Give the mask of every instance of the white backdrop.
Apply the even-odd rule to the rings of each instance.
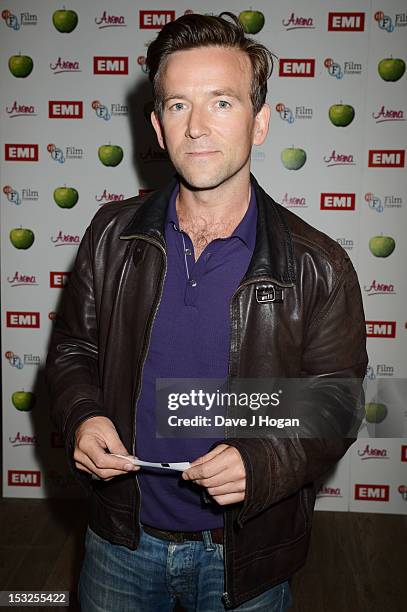
[[[88,223],[101,204],[161,186],[172,172],[165,155],[159,148],[146,118],[150,113],[151,96],[144,63],[148,43],[167,20],[173,19],[188,11],[219,14],[222,9],[238,13],[249,10],[245,2],[228,3],[184,1],[146,3],[117,0],[113,3],[72,0],[65,8],[77,14],[57,12],[61,4],[49,0],[1,2],[0,27],[3,51],[0,65],[1,177],[1,234],[3,422],[3,495],[10,497],[78,496],[79,489],[66,467],[64,453],[58,435],[51,428],[43,379],[43,368],[52,321],[78,245]],[[405,393],[407,332],[405,320],[407,246],[403,238],[407,218],[405,173],[406,97],[407,11],[403,0],[326,2],[315,0],[285,2],[257,0],[254,14],[245,15],[256,37],[280,57],[269,84],[269,102],[273,110],[268,142],[253,152],[253,171],[260,183],[277,200],[338,241],[347,250],[359,274],[367,321],[369,362],[367,400],[370,405],[361,436],[321,488],[317,509],[407,513],[407,454]],[[97,151],[103,144],[121,147],[124,159],[117,166],[102,164]],[[103,151],[114,164],[115,148]]]

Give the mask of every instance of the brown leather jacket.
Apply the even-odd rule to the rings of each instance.
[[[84,419],[98,415],[110,417],[128,451],[135,453],[135,414],[143,366],[148,349],[152,325],[160,300],[166,269],[166,247],[164,237],[164,222],[169,195],[175,186],[175,178],[166,188],[148,197],[136,197],[106,205],[95,215],[82,241],[52,336],[47,363],[47,376],[52,399],[52,418],[63,435],[71,468],[90,493],[90,527],[103,538],[132,549],[138,546],[140,501],[137,476],[126,474],[107,481],[94,481],[73,466],[74,431]],[[364,316],[358,280],[348,256],[338,244],[272,200],[251,176],[252,184],[256,190],[258,213],[256,245],[249,267],[231,301],[230,377],[316,377],[321,380],[339,376],[363,379],[367,365]],[[235,607],[290,577],[305,561],[310,535],[317,481],[341,458],[354,439],[347,437],[323,438],[230,438],[226,430],[226,441],[240,451],[246,470],[247,483],[244,503],[225,507],[224,557],[225,561],[225,605]],[[256,290],[271,286],[277,291],[278,301],[263,303],[256,298]],[[329,400],[324,411],[330,417]]]

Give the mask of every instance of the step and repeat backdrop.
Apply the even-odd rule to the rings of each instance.
[[[346,250],[358,271],[365,307],[369,360],[366,381],[365,419],[358,440],[321,487],[316,506],[321,510],[407,513],[407,488],[406,325],[407,191],[405,179],[406,111],[407,12],[404,0],[288,1],[226,2],[183,0],[146,2],[119,0],[113,3],[71,0],[64,5],[49,0],[0,2],[0,27],[3,53],[0,61],[1,195],[1,260],[3,423],[3,495],[9,497],[77,496],[82,493],[68,469],[60,438],[50,422],[43,370],[49,337],[78,246],[90,220],[101,205],[160,187],[173,173],[166,154],[159,148],[149,121],[152,104],[145,59],[148,45],[163,25],[187,12],[218,14],[225,9],[238,15],[247,32],[267,45],[278,56],[269,85],[269,101],[272,111],[269,140],[253,151],[253,174],[277,201],[335,239]]]

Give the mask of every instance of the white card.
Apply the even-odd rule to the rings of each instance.
[[[150,462],[141,460],[133,456],[126,456],[112,453],[112,455],[123,458],[136,465],[148,467],[153,467],[163,469],[168,469],[182,472],[190,467],[190,462],[171,462],[173,463],[165,462]]]

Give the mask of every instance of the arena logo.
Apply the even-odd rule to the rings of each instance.
[[[396,28],[401,27],[407,26],[407,12],[396,13],[393,17],[388,16],[382,11],[377,11],[374,15],[374,19],[380,29],[384,30],[390,33],[394,32]]]
[[[392,109],[387,109],[383,104],[377,112],[372,112],[372,116],[376,123],[405,121],[404,111],[400,109],[396,110]]]
[[[365,194],[364,199],[368,204],[370,209],[376,212],[381,213],[386,209],[390,208],[393,209],[402,207],[403,201],[402,197],[393,195],[387,195],[381,198],[373,193],[369,192]]]
[[[335,31],[358,32],[364,31],[365,19],[365,13],[361,12],[329,12],[328,17],[328,31]]]
[[[139,29],[161,29],[168,23],[175,20],[175,10],[139,10]]]
[[[78,246],[80,243],[80,236],[78,235],[64,234],[60,229],[55,236],[51,236],[51,241],[56,247],[63,246]]]
[[[20,192],[9,185],[5,185],[3,188],[3,192],[6,196],[8,201],[12,204],[19,205],[25,201],[38,201],[39,197],[39,193],[37,190],[33,190],[29,188],[23,188]]]
[[[15,436],[11,437],[10,435],[9,440],[9,441],[12,447],[27,446],[35,446],[37,443],[37,437],[34,435],[26,435],[22,434],[18,431]]]
[[[355,500],[367,501],[388,502],[389,500],[389,485],[375,484],[355,484]]]
[[[127,27],[127,25],[125,22],[125,17],[122,15],[117,15],[109,14],[105,9],[100,17],[95,17],[95,23],[98,27],[100,29],[106,28]]]
[[[6,112],[9,118],[26,117],[33,117],[37,116],[36,110],[33,105],[20,104],[15,100],[11,106],[6,106]]]
[[[340,487],[331,487],[329,486],[321,485],[317,495],[318,498],[327,497],[335,498],[339,498],[343,497]]]
[[[38,19],[36,14],[32,14],[27,12],[20,13],[19,17],[11,12],[11,11],[5,8],[2,12],[2,18],[10,29],[17,31],[23,26],[33,25],[37,25]]]
[[[51,99],[48,103],[48,115],[50,119],[83,119],[83,101],[51,101]]]
[[[94,110],[97,117],[106,121],[110,120],[113,116],[128,116],[128,106],[120,103],[114,103],[110,104],[110,107],[104,104],[97,100],[94,100],[91,104],[92,109]]]
[[[281,204],[288,208],[307,208],[308,206],[306,199],[304,196],[292,196],[290,195],[286,192],[282,198],[281,200]]]
[[[47,144],[47,150],[50,155],[51,159],[56,162],[61,164],[66,162],[66,160],[79,160],[83,159],[84,151],[82,148],[78,148],[74,146],[68,146],[63,149],[59,147],[53,143]]]
[[[40,471],[28,470],[8,470],[8,486],[28,486],[41,487],[41,475]]]
[[[96,75],[128,75],[128,56],[94,56],[93,61],[93,73]]]
[[[301,59],[281,58],[279,61],[279,77],[296,77],[309,78],[315,76],[315,59],[311,58],[305,59]]]
[[[288,31],[299,29],[315,29],[313,17],[297,17],[293,11],[290,16],[286,19],[282,19],[282,24],[287,32]]]
[[[16,271],[13,276],[7,276],[7,280],[11,287],[28,286],[38,286],[37,280],[35,275],[26,275]]]
[[[362,64],[355,62],[352,60],[345,61],[342,65],[331,58],[326,58],[324,61],[324,65],[327,69],[329,75],[338,79],[342,79],[346,75],[360,75],[362,72]]]
[[[28,354],[24,354],[23,359],[18,355],[12,351],[6,351],[5,356],[10,366],[14,367],[20,370],[26,365],[37,366],[41,366],[41,360],[39,355]]]
[[[63,59],[59,56],[55,62],[49,64],[51,70],[53,74],[70,73],[75,73],[82,72],[79,61],[77,60],[69,60]]]
[[[347,154],[337,153],[334,149],[328,156],[324,156],[323,159],[327,167],[338,166],[338,165],[343,166],[352,166],[356,165],[353,154]]]
[[[354,246],[354,242],[353,239],[351,239],[344,237],[338,237],[340,238],[336,238],[336,240],[341,247],[348,251],[349,251],[353,250]]]
[[[366,333],[367,337],[374,338],[396,338],[396,321],[366,321]]]
[[[71,273],[69,272],[64,272],[50,271],[50,288],[63,288],[67,286],[69,277]]]
[[[112,193],[104,189],[102,193],[98,195],[95,195],[95,200],[99,203],[101,204],[113,201],[123,201],[125,197],[125,194],[121,193]]]
[[[283,103],[278,103],[276,106],[276,110],[279,114],[280,118],[290,124],[291,124],[297,119],[313,119],[313,109],[302,105],[300,106],[296,106],[294,112],[288,107]]]
[[[7,311],[6,316],[6,326],[9,328],[40,328],[40,312],[14,311]]]
[[[320,202],[320,210],[338,210],[351,211],[355,210],[356,197],[354,193],[321,193]]]
[[[398,493],[399,493],[404,501],[407,501],[407,486],[403,484],[402,484],[397,487]]]
[[[401,445],[401,456],[400,460],[403,462],[407,462],[407,445]]]
[[[386,377],[390,377],[394,376],[394,367],[386,364],[377,364],[376,367],[372,366],[369,364],[366,370],[366,379],[373,380],[377,378]]]
[[[28,162],[38,162],[39,158],[39,148],[38,144],[17,144],[5,143],[5,161]]]
[[[151,146],[139,155],[144,164],[145,163],[169,162],[169,158],[167,152],[161,149],[158,149],[152,146]]]
[[[364,285],[364,290],[368,296],[377,295],[397,295],[393,284],[381,283],[375,280],[373,280],[368,286]]]
[[[362,460],[371,459],[389,459],[389,457],[387,449],[383,449],[373,448],[367,443],[364,450],[358,449],[358,455]]]
[[[369,150],[368,157],[368,167],[379,168],[379,167],[388,168],[404,168],[405,162],[405,150],[379,150]]]

